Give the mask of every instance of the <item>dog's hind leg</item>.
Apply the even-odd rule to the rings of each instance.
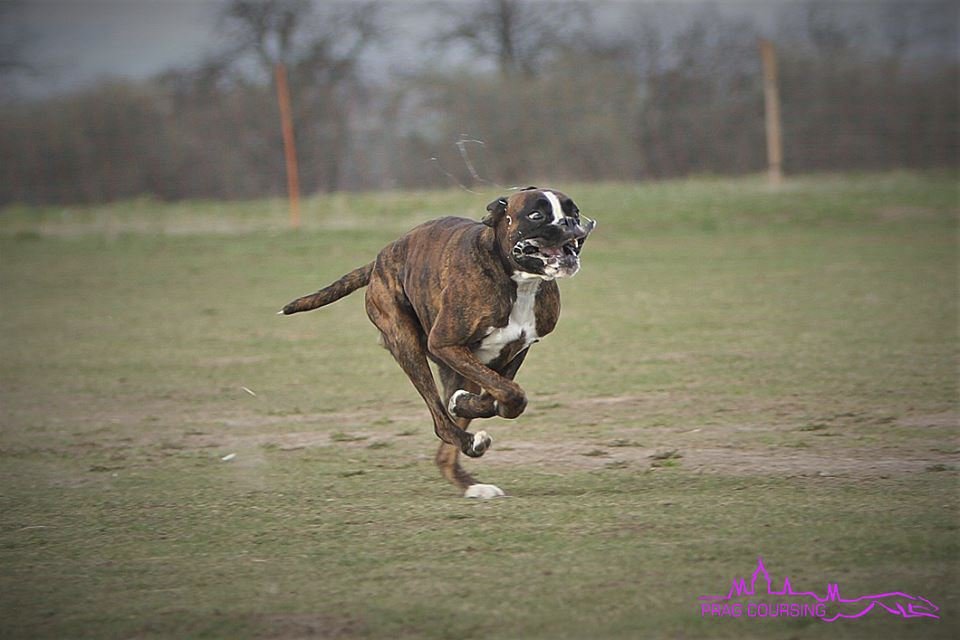
[[[462,491],[465,498],[491,498],[505,496],[505,492],[495,485],[479,483],[459,464],[459,450],[454,446],[447,443],[441,443],[436,455],[435,461],[443,476]],[[469,424],[469,420],[459,420],[458,424],[465,428]]]
[[[416,316],[395,301],[386,285],[375,276],[371,281],[366,293],[366,307],[369,318],[381,332],[385,345],[423,398],[434,422],[435,433],[441,440],[454,446],[470,457],[480,457],[490,447],[491,439],[484,430],[472,434],[454,424],[441,400],[427,360],[424,333]]]
[[[442,442],[436,454],[435,461],[443,476],[463,492],[464,497],[473,498],[492,498],[506,495],[496,485],[480,483],[459,465],[459,450],[454,446]],[[481,387],[469,381],[443,363],[439,363],[438,367],[443,393],[443,400],[448,407],[455,406],[450,402],[456,400],[458,394],[466,394],[473,398],[490,402],[490,416],[495,413],[492,397],[480,395]],[[471,421],[469,418],[455,418],[456,425],[466,431]]]
[[[443,476],[462,491],[464,491],[470,486],[476,484],[476,480],[467,472],[465,471],[459,463],[459,449],[455,446],[442,441],[435,456],[435,461]]]
[[[443,442],[441,442],[435,457],[436,464],[445,478],[461,490],[466,490],[466,488],[476,483],[475,479],[459,465],[459,450],[456,446]]]

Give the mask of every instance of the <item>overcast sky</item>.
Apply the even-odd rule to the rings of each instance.
[[[195,61],[210,46],[219,3],[214,0],[22,0],[15,2],[0,0],[9,7],[3,15],[2,37],[20,39],[28,62],[42,74],[35,79],[21,80],[22,90],[45,93],[74,87],[105,75],[143,77],[168,67]]]
[[[20,95],[40,96],[75,88],[106,76],[142,78],[174,66],[189,65],[217,47],[214,38],[218,12],[224,0],[0,0],[0,46],[10,42],[19,42],[23,57],[39,72],[35,77],[18,77],[15,89]],[[387,0],[394,28],[405,32],[410,37],[395,40],[377,58],[385,65],[395,65],[406,57],[422,65],[421,39],[414,32],[430,29],[429,15],[437,10],[424,0]],[[769,33],[773,30],[776,7],[791,0],[717,0],[711,4],[723,14],[750,19],[762,32]],[[616,0],[602,5],[606,10],[594,12],[599,25],[615,33],[624,29],[618,16],[643,2],[639,0]],[[842,7],[850,16],[882,0],[836,0],[835,7]],[[660,0],[659,4],[676,4],[678,16],[686,11],[702,9],[707,4],[702,0]],[[930,0],[911,0],[920,4]]]

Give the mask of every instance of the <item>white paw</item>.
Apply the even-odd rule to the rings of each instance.
[[[447,409],[449,414],[454,417],[458,417],[456,411],[456,406],[458,398],[463,395],[469,394],[471,392],[461,389],[454,392],[449,400]]]
[[[469,498],[489,499],[492,498],[505,496],[505,492],[493,484],[472,484],[464,491],[464,497]]]
[[[489,448],[492,442],[492,439],[485,430],[480,430],[474,434],[473,441],[473,449],[477,452],[482,452]]]

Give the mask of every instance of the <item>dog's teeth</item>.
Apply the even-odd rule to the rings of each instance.
[[[563,255],[564,251],[562,247],[555,248],[551,247],[552,248],[542,248],[541,251],[542,254],[549,257],[558,257]]]

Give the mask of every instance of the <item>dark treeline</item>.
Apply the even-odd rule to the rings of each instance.
[[[787,172],[956,166],[958,159],[958,112],[957,9],[952,2],[840,3],[801,1],[773,5],[538,2],[533,0],[479,0],[475,2],[387,3],[231,0],[224,2],[218,28],[222,46],[189,68],[173,69],[147,81],[106,82],[76,93],[26,101],[8,100],[0,108],[0,203],[101,202],[132,197],[237,199],[284,194],[285,182],[282,141],[272,70],[280,62],[289,70],[302,191],[432,187],[489,182],[506,185],[546,180],[640,180],[702,173],[737,174],[762,171],[765,165],[762,81],[757,43],[760,35],[773,39],[778,50]]]

